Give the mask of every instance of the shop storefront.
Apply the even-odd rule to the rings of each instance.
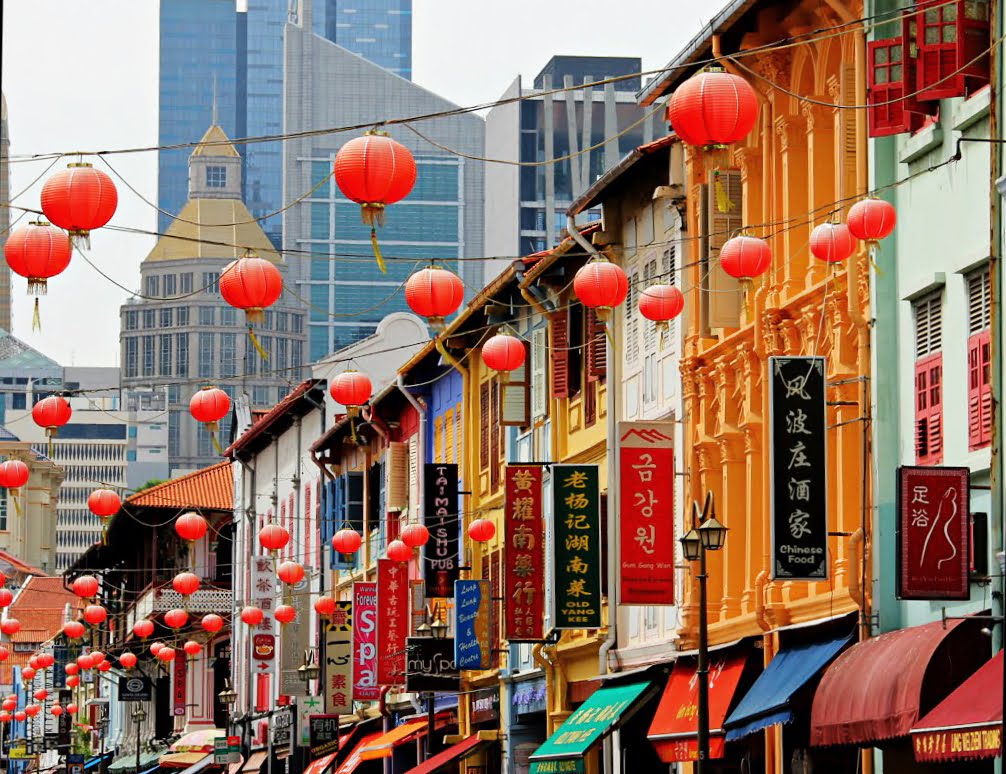
[[[544,677],[535,677],[522,681],[515,681],[512,686],[510,709],[511,724],[508,730],[509,736],[509,774],[530,774],[530,758],[533,753],[546,739],[547,720],[546,715],[547,704],[546,681]]]

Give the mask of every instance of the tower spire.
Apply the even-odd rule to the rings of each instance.
[[[217,82],[217,76],[214,72],[213,79],[213,90],[212,113],[212,125],[219,125],[218,116],[218,105]]]

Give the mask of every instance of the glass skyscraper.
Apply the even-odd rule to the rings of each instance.
[[[314,32],[398,75],[410,80],[412,75],[412,0],[321,0],[315,3]],[[324,9],[324,18],[319,20],[319,12]]]

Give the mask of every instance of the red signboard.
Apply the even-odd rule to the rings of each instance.
[[[353,586],[354,598],[353,610],[354,616],[353,641],[353,699],[363,701],[380,699],[380,690],[377,679],[377,582],[355,582]]]
[[[675,568],[674,503],[674,424],[670,422],[622,422],[618,424],[619,446],[619,475],[620,573],[619,602],[625,604],[654,605],[674,605]]]
[[[921,467],[905,466],[898,469],[898,597],[904,599],[937,600],[968,599],[970,594],[969,583],[970,514],[969,469],[961,467]]]
[[[409,629],[411,606],[407,564],[379,558],[377,562],[378,582],[377,637],[378,653],[377,684],[382,685],[404,685],[406,660],[405,646]]]
[[[176,716],[185,716],[187,709],[187,690],[186,686],[187,678],[187,666],[185,657],[176,657],[173,663],[173,714]]]
[[[504,566],[505,638],[512,642],[542,640],[544,635],[545,573],[544,524],[542,506],[542,468],[537,465],[510,465],[506,467],[504,531],[506,537]]]

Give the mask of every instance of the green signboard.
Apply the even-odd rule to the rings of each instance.
[[[584,770],[584,754],[608,732],[651,685],[647,682],[597,689],[531,756],[531,774],[582,774]]]
[[[601,561],[600,496],[598,465],[572,465],[560,464],[552,466],[554,536],[554,580],[553,588],[556,629],[596,629],[601,627]]]

